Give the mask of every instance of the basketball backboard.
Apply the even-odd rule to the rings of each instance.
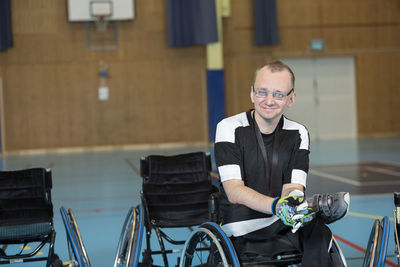
[[[99,16],[107,17],[107,20],[113,21],[126,20],[130,20],[134,19],[135,14],[134,5],[134,0],[68,0],[68,21],[73,22],[83,22],[96,21]]]

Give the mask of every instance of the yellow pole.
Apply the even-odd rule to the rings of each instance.
[[[222,28],[222,19],[223,15],[229,15],[229,4],[229,0],[215,0],[217,19],[218,31],[219,41],[215,43],[209,44],[206,46],[207,62],[207,70],[223,69],[224,66],[223,61],[223,42],[222,37],[223,39]]]

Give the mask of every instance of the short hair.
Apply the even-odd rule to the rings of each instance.
[[[277,60],[275,61],[269,62],[262,65],[258,68],[257,69],[255,72],[253,80],[253,87],[256,80],[258,74],[260,70],[266,67],[273,73],[276,72],[280,72],[286,70],[290,73],[291,76],[292,86],[294,89],[295,81],[295,77],[293,72],[290,67],[279,60]]]

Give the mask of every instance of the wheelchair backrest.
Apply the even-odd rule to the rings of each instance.
[[[0,171],[0,226],[8,226],[28,224],[47,222],[52,222],[53,214],[53,206],[51,200],[51,192],[52,184],[51,171],[41,168],[34,168],[30,169],[13,171]]]
[[[152,155],[141,159],[141,175],[143,179],[142,194],[143,203],[148,213],[150,221],[156,225],[162,227],[176,227],[196,225],[208,220],[208,199],[213,190],[210,177],[211,165],[210,155],[203,152],[192,153],[169,156]]]

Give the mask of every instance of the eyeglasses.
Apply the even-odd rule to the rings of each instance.
[[[263,89],[254,89],[254,87],[253,86],[253,91],[256,97],[261,98],[265,98],[270,94],[272,95],[273,99],[278,100],[283,100],[284,98],[285,97],[291,94],[294,90],[294,88],[293,88],[286,94],[278,91],[270,92],[269,92]]]

